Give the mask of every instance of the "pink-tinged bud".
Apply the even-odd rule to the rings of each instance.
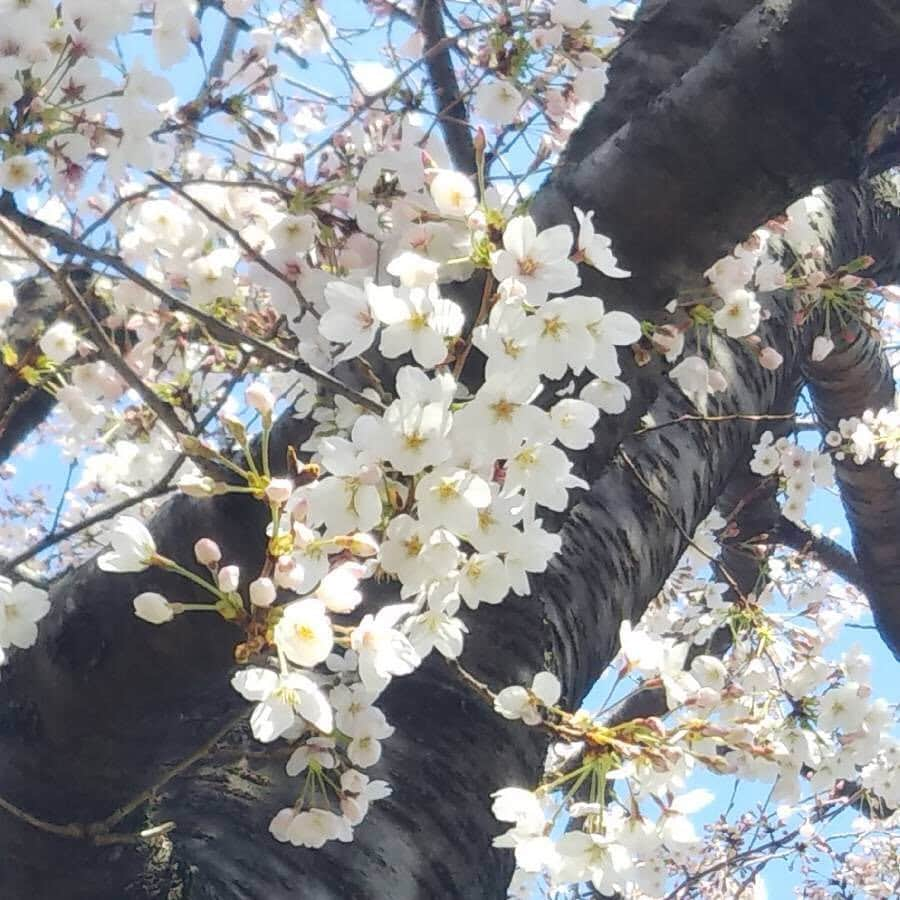
[[[383,479],[383,474],[379,465],[370,464],[366,464],[361,467],[357,476],[360,484],[369,485],[379,485]]]
[[[271,480],[266,488],[265,493],[267,499],[274,503],[281,504],[285,503],[291,495],[293,491],[293,483],[290,479],[284,478],[276,478]]]
[[[245,393],[246,403],[263,415],[270,414],[275,406],[275,399],[270,389],[265,385],[258,381],[247,388]]]
[[[810,288],[816,288],[823,284],[827,277],[825,273],[820,271],[814,271],[807,276],[807,286]]]
[[[202,538],[195,543],[194,547],[194,551],[197,562],[205,566],[210,566],[220,561],[222,557],[221,551],[217,543],[211,539],[207,538]]]
[[[276,564],[274,572],[274,581],[277,586],[287,590],[298,592],[303,584],[305,577],[305,571],[303,566],[295,562],[291,556],[286,555],[279,558]]]
[[[286,510],[291,516],[295,523],[300,523],[304,521],[308,513],[308,499],[301,494],[299,492],[288,505]]]
[[[238,567],[233,565],[229,565],[220,569],[217,575],[217,581],[219,589],[224,592],[229,593],[236,591],[238,589],[240,578],[240,571]]]
[[[266,577],[255,579],[249,586],[249,595],[251,603],[256,606],[263,607],[270,607],[276,598],[276,587],[272,580]]]
[[[763,368],[770,370],[777,370],[783,363],[783,356],[772,347],[766,347],[761,350],[759,357],[759,361]]]

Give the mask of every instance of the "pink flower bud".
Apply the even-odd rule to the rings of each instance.
[[[271,606],[275,599],[276,595],[276,587],[272,580],[266,577],[262,577],[253,581],[249,587],[249,595],[251,603],[256,606],[265,607]]]
[[[269,414],[273,410],[275,403],[275,399],[270,389],[259,381],[247,387],[245,397],[248,404],[262,414]]]
[[[238,589],[240,577],[240,571],[238,567],[233,565],[229,565],[220,569],[217,575],[217,581],[219,589],[227,593],[235,592]]]
[[[287,501],[293,491],[293,484],[291,480],[286,478],[275,478],[270,481],[265,491],[266,496],[272,503],[282,504]]]
[[[770,370],[777,370],[783,363],[783,356],[772,347],[766,347],[761,350],[759,357],[759,361],[763,368]]]
[[[194,551],[197,562],[205,566],[209,566],[219,562],[222,556],[221,551],[217,543],[211,539],[207,538],[202,538],[195,543],[194,547]]]
[[[366,464],[361,467],[357,477],[358,477],[360,484],[371,485],[378,485],[382,481],[383,475],[380,467],[373,464]]]
[[[274,572],[274,580],[275,584],[282,588],[296,592],[299,592],[300,588],[303,584],[305,576],[305,571],[303,566],[295,563],[291,556],[286,555],[279,558],[276,564]]]

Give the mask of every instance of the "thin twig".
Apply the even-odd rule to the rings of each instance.
[[[0,197],[0,215],[14,222],[25,232],[49,241],[57,250],[101,263],[115,270],[166,303],[170,308],[184,313],[205,327],[212,337],[233,346],[248,345],[264,362],[283,365],[309,377],[328,393],[341,395],[367,410],[380,415],[384,410],[383,404],[353,389],[337,378],[292,354],[236,329],[184,301],[152,281],[114,254],[94,249],[72,238],[61,229],[46,224],[23,213],[6,199],[12,196],[5,192]]]
[[[71,483],[71,479],[78,464],[78,459],[73,459],[70,463],[68,469],[64,486],[61,492],[60,496],[49,531],[51,535],[56,531],[65,502],[65,499]]]
[[[620,448],[618,452],[626,465],[651,497],[656,500],[690,546],[705,557],[719,569],[723,576],[735,593],[742,601],[746,602],[747,598],[735,579],[723,564],[698,544],[694,540],[681,523],[665,499],[655,492],[649,483],[639,472],[625,451]]]
[[[166,784],[209,754],[219,741],[245,717],[247,711],[243,710],[232,717],[194,752],[171,768],[152,785],[139,793],[102,820],[90,823],[80,823],[76,822],[63,824],[53,823],[34,816],[0,796],[0,808],[38,830],[62,837],[87,840],[95,844],[128,843],[140,840],[149,840],[165,833],[176,826],[170,822],[133,834],[111,834],[112,828],[150,799]]]
[[[290,288],[302,309],[316,315],[310,304],[306,300],[292,279],[273,265],[254,249],[236,229],[194,197],[180,185],[167,179],[157,172],[151,171],[147,173],[159,183],[180,196],[197,209],[218,227],[228,234],[254,262],[258,263],[263,269]]]
[[[643,427],[632,433],[637,436],[653,432],[668,427],[688,422],[713,423],[721,423],[733,421],[751,421],[755,422],[791,420],[795,418],[795,413],[788,414],[763,414],[759,415],[747,414],[734,414],[715,416],[707,416],[692,414],[685,414],[671,420]]]

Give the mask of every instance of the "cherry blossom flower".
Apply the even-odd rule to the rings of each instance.
[[[348,281],[331,281],[325,288],[324,296],[329,307],[319,321],[319,330],[323,337],[335,343],[347,345],[333,358],[336,363],[359,356],[371,346],[377,332],[377,323],[369,299],[370,292],[379,290],[368,283],[362,289]]]
[[[63,363],[75,353],[78,343],[78,335],[73,325],[67,321],[61,320],[51,325],[39,340],[40,349],[50,360],[58,365]]]
[[[396,604],[383,607],[377,614],[367,614],[354,629],[351,635],[351,646],[358,656],[359,673],[363,683],[368,690],[379,693],[386,687],[392,676],[409,674],[416,669],[421,662],[421,658],[405,635],[394,627],[402,618],[414,610],[413,604]]]
[[[336,840],[343,842],[348,842],[352,840],[352,831],[349,822],[329,810],[314,808],[297,814],[290,826],[288,833],[290,842],[295,846],[303,846],[317,849],[323,846],[327,841]]]
[[[513,121],[518,113],[524,101],[524,97],[518,89],[508,81],[503,80],[485,81],[476,89],[473,101],[476,115],[495,125],[506,125]]]
[[[670,371],[669,377],[676,382],[684,393],[690,398],[701,404],[705,403],[706,398],[710,392],[719,392],[726,389],[727,383],[723,375],[718,371],[709,367],[705,360],[698,356],[691,356],[684,359]]]
[[[534,220],[526,216],[516,216],[508,222],[503,237],[503,250],[497,251],[492,258],[492,272],[499,281],[509,278],[515,278],[524,286],[529,304],[539,306],[545,303],[550,293],[562,294],[580,285],[576,264],[568,258],[572,245],[572,232],[568,225],[555,226],[538,233]]]
[[[716,327],[725,331],[729,337],[734,338],[744,337],[753,333],[759,326],[761,306],[756,300],[753,294],[745,290],[736,290],[725,296],[724,306],[714,314],[713,320]]]
[[[475,188],[470,178],[460,172],[442,169],[437,172],[429,185],[429,191],[441,216],[463,218],[469,215],[475,210],[477,203]]]
[[[324,604],[318,599],[306,598],[287,605],[274,630],[274,639],[279,648],[290,661],[302,666],[311,667],[323,662],[331,652],[334,644],[334,638],[331,621],[325,612]]]
[[[561,695],[561,686],[557,678],[550,672],[540,672],[535,675],[529,690],[519,686],[506,687],[495,696],[494,709],[506,719],[521,719],[526,725],[538,725],[543,719],[538,704],[548,707],[555,706]]]
[[[154,592],[144,592],[134,598],[133,603],[136,616],[152,624],[161,624],[170,621],[174,618],[174,611],[171,603],[161,594]]]
[[[462,652],[465,634],[468,630],[464,623],[454,615],[459,607],[459,596],[444,585],[438,584],[430,589],[426,607],[423,612],[410,616],[404,623],[404,629],[413,647],[420,657],[424,659],[434,648],[448,659],[456,659]]]
[[[585,212],[575,206],[574,212],[579,225],[579,231],[577,239],[577,248],[581,253],[586,263],[609,277],[618,279],[630,277],[631,273],[618,267],[617,261],[611,250],[611,241],[608,237],[595,232],[593,222],[594,210]]]
[[[439,297],[435,285],[428,288],[401,288],[398,292],[380,291],[369,296],[369,301],[376,316],[386,327],[382,334],[380,346],[381,352],[389,358],[394,358],[410,351],[417,363],[425,368],[430,368],[441,362],[447,355],[445,339],[459,335],[465,319],[457,303]]]
[[[445,527],[455,534],[465,535],[475,530],[478,518],[478,511],[491,503],[490,489],[487,483],[476,474],[460,469],[447,468],[435,470],[422,478],[416,488],[420,519],[433,527]]]
[[[340,784],[344,794],[341,799],[341,810],[344,816],[352,826],[356,826],[365,818],[369,805],[374,801],[391,795],[391,789],[386,781],[380,780],[371,780],[364,774],[354,769],[348,769],[341,776]]]
[[[630,387],[624,382],[614,377],[600,377],[593,379],[584,386],[580,394],[580,399],[596,407],[605,413],[617,415],[624,412],[631,397]]]
[[[335,768],[336,762],[334,751],[336,742],[331,738],[315,737],[309,739],[295,749],[289,758],[285,766],[286,774],[291,777],[295,777],[305,770],[313,763],[325,769]]]
[[[357,723],[352,739],[347,748],[347,755],[351,763],[360,768],[368,768],[376,764],[381,757],[381,741],[386,739],[394,733],[394,728],[387,724],[385,720],[372,717],[366,717]]]
[[[34,182],[39,173],[38,167],[31,157],[24,155],[8,156],[8,157],[0,162],[0,188],[7,191],[13,192],[27,188]]]
[[[272,670],[256,667],[239,670],[232,678],[232,685],[245,699],[257,702],[250,719],[251,729],[255,738],[263,742],[273,741],[290,729],[298,715],[324,733],[331,733],[333,726],[333,716],[331,706],[317,685],[307,676],[295,671],[280,675]]]
[[[143,523],[133,517],[124,515],[117,518],[107,537],[113,549],[100,555],[97,561],[98,567],[104,571],[121,573],[142,571],[149,567],[157,555],[155,541]]]
[[[0,578],[0,649],[14,646],[23,649],[33,646],[37,639],[37,622],[50,612],[50,603],[47,597],[47,592],[22,581],[14,585],[6,578]]]

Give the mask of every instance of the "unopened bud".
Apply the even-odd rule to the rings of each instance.
[[[249,595],[251,603],[256,606],[263,607],[270,607],[276,598],[276,589],[275,585],[271,579],[266,577],[262,577],[253,581],[249,587]]]
[[[279,558],[276,563],[273,575],[275,584],[284,589],[299,592],[300,588],[303,584],[305,577],[305,571],[303,566],[295,562],[291,556],[286,555]]]
[[[274,503],[281,504],[285,503],[291,495],[293,491],[293,483],[290,479],[284,478],[276,478],[271,480],[266,488],[265,493],[267,499]]]
[[[275,406],[275,398],[270,389],[265,385],[259,382],[255,382],[246,389],[245,396],[248,405],[264,415],[270,414]]]
[[[185,475],[179,480],[177,485],[181,492],[188,496],[196,498],[207,498],[217,493],[216,482],[210,476],[203,476]]]
[[[202,538],[197,541],[194,546],[194,551],[197,562],[205,566],[210,566],[220,561],[222,557],[221,551],[217,543],[211,539],[207,538]]]
[[[233,565],[229,565],[220,569],[217,575],[217,583],[220,590],[227,593],[235,592],[238,589],[240,577],[240,571],[238,567]]]
[[[761,350],[759,357],[759,361],[763,368],[770,370],[777,370],[783,363],[783,355],[771,347],[766,347]]]

